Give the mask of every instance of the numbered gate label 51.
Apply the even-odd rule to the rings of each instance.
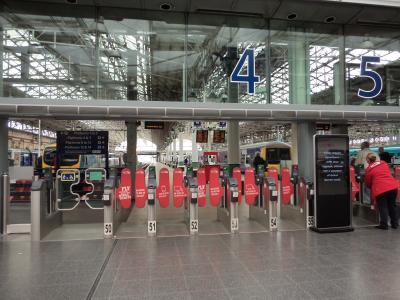
[[[148,233],[156,233],[156,221],[148,221]]]

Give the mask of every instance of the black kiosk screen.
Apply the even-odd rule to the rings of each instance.
[[[316,178],[316,206],[317,228],[336,228],[350,226],[351,222],[350,195],[349,170],[349,140],[347,136],[317,135],[315,139],[316,168],[315,172]]]

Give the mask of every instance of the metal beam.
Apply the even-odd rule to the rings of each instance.
[[[0,97],[0,116],[13,117],[30,117],[72,119],[127,120],[131,119],[174,120],[280,120],[291,121],[295,120],[332,121],[364,121],[369,120],[395,122],[400,122],[400,108],[392,106],[363,106],[341,105],[309,105],[247,104],[226,103],[222,105],[218,103],[211,103],[151,101],[90,100],[81,101],[71,100]]]

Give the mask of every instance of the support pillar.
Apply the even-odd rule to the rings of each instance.
[[[183,142],[183,132],[179,132],[178,136],[179,138],[179,151],[178,162],[178,166],[183,166],[184,164],[184,159]]]
[[[310,104],[309,76],[309,58],[308,45],[303,31],[296,31],[294,28],[291,33],[291,40],[289,44],[288,54],[289,58],[289,98],[291,104]]]
[[[127,159],[126,163],[127,167],[131,170],[132,183],[136,182],[135,181],[135,175],[137,164],[137,154],[136,150],[137,146],[137,125],[136,121],[130,121],[126,123],[127,129]],[[132,193],[134,192],[132,188]]]
[[[302,177],[313,179],[313,163],[314,165],[313,158],[313,136],[316,131],[315,123],[306,121],[302,121],[297,123],[297,137],[298,157],[299,173]]]
[[[195,130],[192,134],[192,151],[191,164],[193,168],[194,169],[198,169],[198,152],[196,140],[196,132]]]
[[[176,153],[177,151],[176,138],[174,138],[172,144],[172,160],[174,167],[176,164]]]
[[[0,118],[0,176],[4,173],[9,173],[8,166],[9,168],[8,157],[8,119],[6,118]],[[4,212],[5,204],[8,199],[4,199],[3,196],[3,192],[4,191],[0,190],[0,234],[4,233],[6,230],[5,226],[6,226],[4,218]],[[4,179],[1,176],[0,179]]]
[[[240,140],[239,121],[228,121],[228,162],[231,174],[233,167],[240,166]],[[231,103],[239,103],[239,85],[236,83],[231,83],[228,77],[228,101]],[[228,50],[228,57],[233,58],[238,58],[238,51],[236,47],[229,47]]]

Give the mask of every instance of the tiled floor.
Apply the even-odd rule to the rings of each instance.
[[[133,239],[51,242],[34,243],[23,241],[0,241],[0,299],[214,299],[400,299],[400,231],[380,231],[373,229],[361,229],[350,233],[325,234],[303,231],[268,233],[165,238],[137,238]]]

